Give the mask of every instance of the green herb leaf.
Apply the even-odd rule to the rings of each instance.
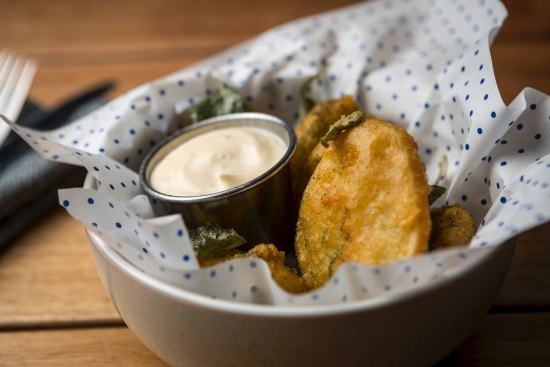
[[[300,89],[300,101],[301,101],[298,121],[302,119],[314,107],[316,103],[313,99],[308,96],[311,86],[312,82],[319,76],[315,75],[306,80],[302,85]]]
[[[219,89],[210,96],[188,110],[191,120],[195,123],[209,118],[234,113],[251,111],[251,109],[244,99],[235,91],[222,83]]]
[[[223,251],[238,247],[246,243],[246,240],[233,229],[225,229],[214,223],[208,223],[195,229],[191,229],[189,233],[195,253],[199,256],[210,257],[215,256]]]
[[[344,131],[358,125],[364,121],[367,115],[360,111],[355,111],[347,116],[343,116],[331,126],[326,134],[321,138],[320,142],[325,148],[328,147],[328,142],[336,140]]]
[[[446,188],[436,185],[431,185],[431,189],[429,195],[428,194],[429,205],[433,204],[434,202],[446,192]]]

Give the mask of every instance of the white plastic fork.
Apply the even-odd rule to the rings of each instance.
[[[35,60],[22,55],[18,55],[7,50],[0,51],[0,113],[12,121],[16,121],[24,104],[37,69],[37,64]],[[4,142],[10,131],[9,126],[1,120],[0,125],[0,145]]]

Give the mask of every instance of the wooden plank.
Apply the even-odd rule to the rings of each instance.
[[[550,222],[545,225],[535,228],[520,235],[518,239],[513,259],[503,285],[493,307],[493,311],[527,309],[550,310]]]
[[[520,1],[514,0],[505,0],[503,1],[508,11],[509,15],[506,20],[499,36],[508,41],[531,40],[535,39],[545,41],[550,35],[549,8],[549,4],[547,0],[524,0]]]
[[[0,42],[4,47],[13,48],[37,56],[40,66],[31,95],[49,105],[99,79],[115,78],[121,81],[119,93],[203,59],[258,34],[263,31],[293,19],[353,3],[349,0],[328,0],[300,5],[291,0],[282,0],[275,6],[264,0],[251,3],[242,1],[230,5],[213,0],[202,1],[192,5],[172,0],[159,0],[151,7],[146,0],[137,1],[129,8],[124,0],[91,4],[87,2],[63,0],[55,8],[40,2],[23,0],[15,3],[0,3],[0,11],[6,16],[0,27]],[[495,71],[504,100],[508,103],[527,85],[543,91],[550,91],[550,80],[546,78],[550,56],[550,45],[546,41],[547,37],[532,37],[533,32],[539,36],[548,34],[548,2],[541,0],[531,0],[523,2],[506,1],[510,15],[493,47]],[[60,76],[58,72],[66,68],[70,75],[76,73],[77,78]],[[101,27],[96,27],[94,19],[101,19]],[[87,17],[77,16],[84,11]],[[51,19],[64,19],[57,23]],[[121,10],[126,16],[118,16]],[[214,13],[210,9],[220,9]]]
[[[98,366],[130,366],[141,367],[168,366],[151,352],[125,327],[117,328],[98,328],[15,332],[0,332],[0,364],[4,367],[37,366],[49,367]]]
[[[0,10],[5,17],[1,26],[6,39],[5,47],[15,47],[21,49],[76,48],[98,45],[105,46],[116,44],[135,44],[152,39],[168,41],[180,39],[183,35],[190,42],[195,42],[207,35],[218,40],[231,39],[231,43],[253,36],[262,31],[293,19],[333,9],[356,2],[352,0],[331,0],[311,1],[306,4],[290,0],[282,0],[276,3],[265,0],[252,2],[245,0],[226,2],[215,0],[207,0],[192,2],[184,2],[176,0],[158,0],[153,2],[146,0],[133,1],[130,6],[125,0],[112,0],[108,2],[97,2],[58,0],[55,7],[51,6],[46,2],[38,2],[31,0],[21,0],[14,4],[0,3]]]
[[[516,43],[504,42],[498,37],[491,49],[493,64],[496,80],[504,102],[508,104],[526,87],[532,87],[547,94],[550,93],[550,78],[548,78],[550,59],[550,43],[541,41],[526,43],[520,42]]]
[[[275,3],[267,0],[222,2],[215,0],[205,0],[198,2],[183,2],[175,0],[156,0],[153,7],[148,0],[133,1],[130,7],[125,0],[112,0],[106,3],[83,1],[57,0],[55,7],[49,6],[48,2],[38,2],[30,0],[20,0],[16,2],[1,2],[0,9],[5,18],[0,26],[1,34],[5,34],[6,42],[1,43],[6,47],[15,47],[19,49],[47,49],[53,47],[76,46],[111,43],[115,39],[128,42],[136,42],[144,36],[165,39],[177,39],[184,33],[188,39],[200,39],[200,35],[205,33],[218,34],[217,38],[231,37],[235,40],[250,37],[264,30],[290,20],[354,3],[352,0],[333,0],[311,1],[306,3],[289,0],[281,0]],[[520,39],[527,40],[536,37],[540,40],[545,40],[550,33],[550,24],[548,17],[548,2],[544,0],[524,0],[520,1],[506,0],[504,2],[509,14],[501,33],[501,37],[512,41]],[[488,5],[479,5],[489,11]],[[95,20],[102,19],[101,26]],[[79,15],[86,13],[85,17]]]
[[[27,53],[36,57],[40,66],[30,96],[47,106],[51,106],[75,92],[99,80],[116,78],[119,83],[118,95],[142,84],[194,63],[280,24],[300,17],[337,8],[355,2],[351,0],[326,0],[310,2],[305,6],[292,0],[283,0],[275,5],[265,0],[256,2],[241,0],[229,3],[211,0],[190,3],[173,0],[158,0],[153,3],[147,0],[134,1],[130,7],[125,0],[98,2],[59,0],[54,8],[45,2],[23,0],[10,4],[0,1],[0,12],[5,17],[0,26],[0,44],[4,47]]]
[[[53,106],[65,98],[86,88],[105,80],[114,80],[117,88],[108,96],[113,98],[143,84],[164,76],[193,63],[200,61],[203,57],[198,58],[188,58],[180,60],[168,60],[152,62],[131,62],[109,63],[97,65],[81,65],[75,64],[56,66],[41,67],[38,72],[32,90],[31,97],[48,107]]]
[[[83,63],[77,59],[57,65],[46,64],[40,66],[32,91],[31,96],[48,106],[52,106],[63,98],[101,80],[114,79],[118,82],[118,89],[110,96],[117,96],[133,88],[161,77],[200,61],[224,49],[226,45],[218,45],[211,48],[198,49],[188,53],[186,48],[178,49],[160,49],[153,51],[147,56],[143,56],[143,52],[133,50],[130,58],[112,55],[112,60],[106,60],[99,63]],[[497,40],[492,48],[493,65],[497,82],[504,102],[508,104],[526,87],[531,87],[550,94],[550,78],[547,77],[550,63],[550,43],[511,44],[501,42]],[[84,58],[85,54],[80,55]]]
[[[56,208],[43,218],[26,234],[13,243],[0,257],[0,328],[25,327],[31,325],[63,325],[70,321],[88,323],[99,320],[103,322],[120,322],[120,318],[100,284],[98,276],[95,270],[82,226],[72,218],[61,208]]]
[[[550,365],[550,317],[550,313],[539,313],[527,314],[521,313],[519,314],[509,314],[489,315],[485,317],[476,330],[463,344],[435,367],[443,367],[466,366],[473,367],[479,366],[486,367],[517,366],[545,367]]]

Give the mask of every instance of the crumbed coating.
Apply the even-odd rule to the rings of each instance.
[[[295,294],[304,292],[306,288],[302,279],[297,273],[295,269],[291,269],[284,264],[285,258],[285,252],[279,250],[272,244],[258,244],[247,252],[236,250],[229,251],[214,257],[198,257],[200,267],[208,267],[228,260],[240,258],[254,258],[263,259],[268,264],[273,278],[276,283],[287,292]]]
[[[296,124],[295,129],[297,140],[297,146],[290,163],[291,175],[293,182],[293,189],[295,201],[298,204],[304,189],[309,179],[310,174],[304,171],[304,167],[310,154],[329,129],[331,125],[343,115],[347,115],[359,109],[356,103],[351,96],[344,96],[344,98],[325,101],[314,106],[310,112],[301,120]]]
[[[475,227],[473,219],[469,212],[459,204],[454,204],[456,205],[440,208],[434,208],[431,210],[432,230],[429,245],[430,250],[467,245],[471,240],[475,232]]]
[[[417,145],[409,134],[400,127],[378,119],[368,118],[364,123],[345,132],[326,148],[304,192],[300,208],[295,245],[299,264],[306,286],[311,289],[322,286],[344,261],[353,261],[368,264],[381,264],[418,254],[427,250],[430,231],[430,213],[427,199],[429,188],[424,168],[417,154]]]

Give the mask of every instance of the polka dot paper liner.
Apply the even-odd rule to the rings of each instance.
[[[524,89],[508,107],[503,103],[494,76],[489,47],[507,14],[501,2],[486,0],[462,0],[436,1],[387,0],[368,2],[305,18],[280,26],[198,64],[136,88],[89,115],[53,132],[40,132],[18,126],[11,126],[45,159],[84,166],[97,181],[96,189],[75,188],[59,191],[60,203],[98,239],[102,240],[137,268],[168,283],[209,297],[240,302],[280,305],[335,304],[400,293],[437,281],[476,261],[492,247],[550,218],[550,100],[547,95],[529,88]],[[167,214],[141,191],[136,171],[145,154],[160,140],[180,126],[177,115],[209,96],[223,82],[235,89],[249,102],[255,111],[273,114],[292,124],[299,116],[301,86],[311,78],[310,96],[317,101],[351,94],[365,110],[405,128],[416,140],[431,184],[437,180],[449,190],[434,205],[460,203],[471,212],[479,230],[468,247],[425,254],[378,267],[350,263],[343,265],[323,288],[302,295],[290,296],[273,282],[266,263],[256,259],[234,260],[204,269],[199,268],[180,215]]]

